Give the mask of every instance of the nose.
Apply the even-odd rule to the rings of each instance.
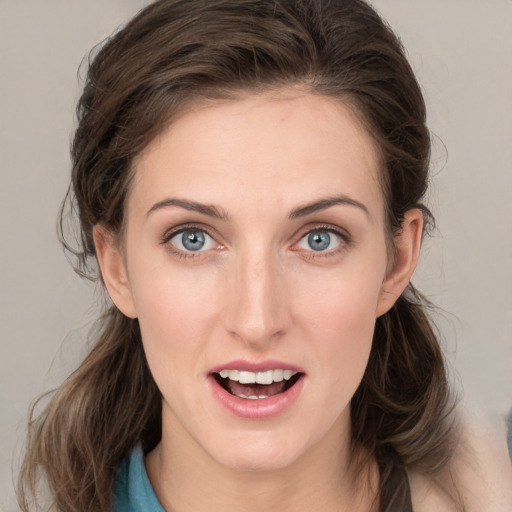
[[[241,340],[249,347],[254,350],[264,350],[268,345],[284,335],[290,324],[290,315],[288,309],[287,293],[282,270],[279,264],[271,254],[252,254],[240,255],[230,273],[229,304],[225,311],[226,327],[230,334]]]

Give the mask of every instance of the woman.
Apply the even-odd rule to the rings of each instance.
[[[57,510],[259,510],[270,505],[285,510],[464,510],[464,499],[452,479],[452,456],[458,437],[442,354],[419,295],[410,283],[430,214],[421,202],[427,186],[430,142],[421,92],[397,38],[368,5],[361,1],[295,0],[155,1],[105,44],[93,61],[78,109],[79,124],[74,138],[71,198],[79,214],[82,248],[76,251],[78,272],[101,280],[114,303],[101,319],[96,344],[76,372],[57,391],[43,413],[31,422],[28,450],[20,480],[20,505],[29,511],[39,475],[43,476]]]

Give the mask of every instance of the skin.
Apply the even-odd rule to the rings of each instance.
[[[452,497],[458,494],[463,503],[464,512],[502,512],[512,510],[512,467],[506,444],[506,434],[502,418],[493,417],[474,411],[464,411],[461,438],[449,467],[444,469],[435,482],[430,478],[414,472],[409,472],[409,478],[414,512],[461,512],[459,508]]]
[[[376,318],[388,311],[407,285],[416,265],[421,241],[422,217],[418,210],[409,210],[395,242],[395,258],[389,258],[389,239],[384,220],[384,200],[379,182],[380,162],[372,140],[349,108],[338,102],[298,90],[285,90],[196,105],[181,114],[134,162],[134,179],[126,206],[126,228],[122,244],[100,225],[95,228],[95,241],[103,278],[113,301],[125,315],[138,318],[149,366],[163,397],[163,440],[146,459],[148,475],[165,510],[194,511],[232,509],[248,511],[270,506],[292,511],[324,509],[376,510],[375,491],[378,482],[373,462],[355,482],[350,450],[350,420],[349,403],[363,375],[368,360]],[[304,386],[297,400],[279,416],[262,420],[240,419],[218,405],[208,386],[208,375],[212,368],[237,359],[258,362],[273,359],[304,368]],[[191,225],[208,233],[204,250],[186,253],[176,232]],[[214,206],[223,218],[161,202],[176,198]],[[294,216],[290,213],[324,198],[343,197],[344,202]],[[328,249],[314,252],[306,238],[311,231],[331,234]]]
[[[512,462],[509,456],[506,440],[506,430],[503,418],[485,413],[480,410],[464,410],[464,430],[461,443],[455,456],[453,464],[454,472],[457,476],[457,485],[465,499],[467,512],[498,512],[512,510]]]

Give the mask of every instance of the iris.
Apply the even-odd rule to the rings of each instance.
[[[191,251],[197,251],[203,248],[205,244],[206,240],[205,239],[204,232],[196,230],[192,231],[186,231],[182,233],[182,238],[181,242],[182,242],[184,248]]]
[[[309,234],[307,240],[310,247],[315,251],[322,251],[328,248],[330,244],[331,238],[328,232],[322,231],[314,231]]]

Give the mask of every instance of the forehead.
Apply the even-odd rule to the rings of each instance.
[[[145,208],[168,195],[208,202],[232,202],[233,208],[248,207],[256,201],[261,206],[279,203],[292,209],[298,202],[339,193],[370,204],[371,209],[382,210],[383,200],[380,183],[380,166],[378,152],[372,139],[352,109],[338,100],[296,90],[285,90],[271,93],[245,95],[237,99],[215,100],[193,104],[177,116],[148,146],[133,162],[134,178],[129,199],[129,208]]]

